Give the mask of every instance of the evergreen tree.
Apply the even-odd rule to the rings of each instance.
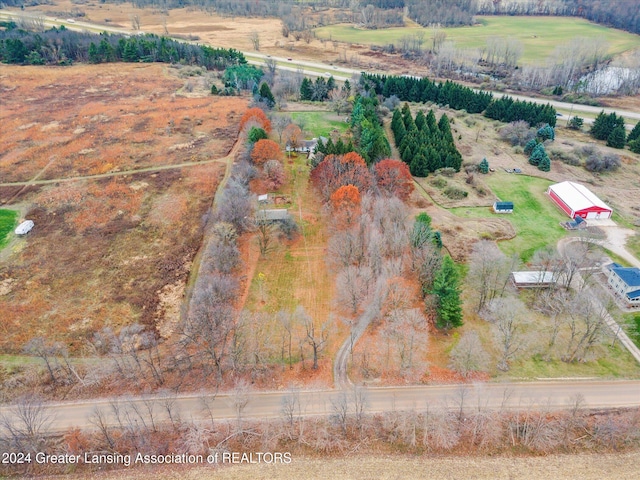
[[[529,159],[529,162],[531,165],[538,166],[541,160],[546,156],[547,156],[543,145],[541,144],[537,144],[535,148],[533,150]]]
[[[333,76],[330,76],[327,82],[327,89],[329,92],[335,89],[336,87],[335,80]]]
[[[213,95],[217,95],[219,93],[218,90],[218,89],[215,84],[212,84],[211,89],[211,94]]]
[[[423,112],[423,111],[420,110],[416,115],[415,120],[415,124],[418,131],[423,131],[426,125],[426,118]]]
[[[98,48],[93,41],[91,43],[88,50],[89,62],[92,63],[97,64],[95,63],[100,63],[100,57],[98,52]]]
[[[425,157],[422,153],[418,153],[420,154],[414,155],[409,166],[412,175],[418,177],[427,177],[429,172],[429,171]]]
[[[602,110],[595,119],[590,132],[591,136],[599,140],[608,140],[609,137],[616,128],[620,126],[624,129],[624,119],[613,112],[609,114],[605,114]]]
[[[251,143],[255,143],[259,140],[268,138],[268,136],[264,129],[257,127],[252,127],[249,132],[247,136],[247,140]]]
[[[545,154],[540,160],[538,164],[538,169],[545,172],[549,172],[551,167],[551,161],[549,157]]]
[[[552,140],[552,142],[555,138],[555,133],[554,128],[548,125],[543,126],[545,127],[540,128],[537,132],[537,137],[541,139],[543,141],[548,140]]]
[[[275,99],[267,83],[263,82],[260,86],[259,92],[259,96],[262,101],[267,104],[269,108],[273,108],[275,105]]]
[[[582,127],[584,123],[584,119],[578,116],[574,116],[569,120],[568,124],[568,128],[576,130],[581,130]]]
[[[351,86],[349,81],[347,78],[344,83],[342,89],[342,91],[348,94],[352,93],[351,92]]]
[[[640,122],[638,122],[634,127],[629,134],[627,138],[627,142],[629,143],[636,140],[640,137]]]
[[[630,150],[634,153],[640,154],[640,138],[637,139],[630,142],[629,143]]]
[[[308,101],[312,99],[313,95],[313,89],[311,80],[305,77],[302,81],[301,83],[300,92],[300,96],[301,100],[306,100]]]
[[[441,329],[449,329],[461,326],[463,323],[459,283],[459,274],[453,261],[448,255],[443,258],[442,265],[434,280],[433,286],[430,292],[435,297],[437,309],[436,318],[436,326]]]
[[[489,164],[486,158],[482,158],[484,159],[479,163],[478,168],[478,169],[481,173],[486,174],[489,172]]]
[[[427,123],[427,125],[432,133],[436,132],[437,126],[437,124],[435,114],[433,110],[430,110],[427,115],[426,117]]]
[[[533,150],[538,144],[537,140],[535,139],[531,139],[525,144],[524,149],[524,154],[528,155],[532,155],[531,154]]]
[[[624,149],[626,142],[626,131],[624,125],[620,124],[612,130],[607,139],[607,146],[619,149]]]

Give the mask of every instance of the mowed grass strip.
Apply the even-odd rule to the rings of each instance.
[[[445,28],[447,40],[451,40],[460,48],[473,48],[484,47],[489,37],[508,37],[515,38],[522,42],[524,50],[521,62],[525,64],[544,63],[557,46],[568,43],[575,37],[595,38],[602,37],[608,45],[608,53],[613,55],[622,53],[640,46],[640,36],[595,24],[585,20],[571,17],[497,16],[476,16],[477,24],[473,26]],[[427,46],[432,38],[432,29],[426,28],[405,27],[371,30],[365,30],[342,24],[323,27],[316,29],[316,35],[321,38],[354,43],[377,45],[398,44],[402,37],[422,32]]]
[[[517,233],[514,239],[503,241],[499,243],[502,250],[507,254],[517,253],[524,262],[529,261],[535,251],[548,245],[555,245],[559,239],[565,235],[565,230],[560,226],[559,222],[569,220],[546,195],[546,191],[551,181],[535,177],[495,172],[486,179],[487,183],[498,198],[503,201],[514,201],[514,212],[510,214],[502,214],[501,216],[512,223]],[[487,218],[495,215],[490,208],[484,207],[469,208],[468,206],[450,209],[456,215],[469,218]]]
[[[4,209],[0,209],[0,249],[2,249],[8,242],[11,231],[13,230],[17,223],[18,212],[13,210]]]
[[[329,112],[320,111],[316,112],[296,112],[290,113],[294,123],[298,123],[301,119],[304,123],[304,128],[305,132],[311,133],[313,137],[317,137],[322,136],[328,138],[330,137],[333,130],[338,130],[341,135],[345,134],[348,127],[347,123],[343,122],[336,114]]]

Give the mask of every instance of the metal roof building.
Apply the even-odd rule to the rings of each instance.
[[[553,271],[518,271],[516,272],[512,272],[511,276],[513,284],[518,288],[534,288],[547,287],[555,284],[557,279]]]
[[[585,219],[591,219],[610,218],[612,214],[612,209],[598,197],[583,185],[568,181],[552,185],[548,188],[547,193],[554,202],[568,215],[572,218],[579,216]]]
[[[616,293],[616,294],[624,299],[629,307],[640,307],[640,269],[633,267],[623,267],[616,263],[614,263],[608,266],[609,272],[608,284]]]

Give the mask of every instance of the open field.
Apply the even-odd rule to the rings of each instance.
[[[484,46],[490,37],[510,37],[519,40],[525,46],[521,62],[526,64],[543,63],[556,47],[577,37],[591,38],[603,37],[609,45],[609,54],[614,55],[636,48],[640,48],[640,36],[594,24],[582,19],[563,17],[543,17],[477,16],[478,25],[467,27],[444,28],[448,39],[455,42],[456,46],[463,48],[478,48]],[[383,46],[392,43],[398,47],[401,37],[422,33],[428,45],[433,34],[430,28],[417,28],[413,27],[366,30],[347,25],[332,25],[316,29],[317,37],[345,42]]]
[[[510,174],[498,171],[491,174],[487,180],[488,184],[499,199],[505,201],[513,201],[515,205],[514,212],[504,217],[515,226],[517,235],[514,239],[503,241],[499,244],[505,253],[510,255],[516,253],[520,256],[523,261],[528,261],[536,250],[548,245],[553,245],[567,233],[558,223],[566,220],[566,216],[546,196],[546,189],[552,182],[539,178]],[[457,215],[465,217],[483,217],[490,218],[497,215],[489,208],[471,208],[462,207],[451,210]]]
[[[142,169],[162,165],[174,165],[189,161],[201,161],[224,156],[232,146],[236,128],[234,122],[244,103],[235,98],[194,97],[204,91],[203,78],[183,80],[169,74],[176,70],[164,66],[107,64],[78,66],[65,70],[52,67],[4,68],[0,84],[5,99],[0,114],[3,127],[0,139],[0,177],[3,182],[53,179]],[[188,82],[193,93],[185,93],[181,88]],[[43,120],[42,111],[49,112]],[[155,81],[149,84],[151,76]]]
[[[246,99],[197,97],[197,89],[190,99],[177,94],[185,82],[159,65],[138,66],[125,64],[55,68],[3,67],[2,86],[13,93],[6,96],[3,121],[12,127],[1,131],[5,154],[0,160],[0,172],[3,179],[70,177],[84,173],[173,164],[178,168],[153,172],[133,172],[118,177],[75,180],[34,187],[0,187],[0,200],[19,205],[36,224],[33,234],[17,243],[0,264],[0,276],[4,281],[0,299],[3,322],[0,352],[19,352],[30,338],[40,335],[52,341],[63,341],[75,355],[92,353],[88,342],[94,332],[106,326],[115,329],[138,322],[168,337],[178,316],[183,291],[192,260],[201,243],[203,215],[208,211],[225,165],[214,160],[224,157],[235,140],[239,118],[246,107]],[[208,161],[204,164],[180,168],[180,162]],[[52,112],[42,124],[43,105]],[[19,126],[37,123],[21,130]]]
[[[340,117],[336,114],[328,112],[292,112],[291,117],[295,123],[302,121],[305,123],[305,131],[310,132],[313,137],[317,137],[322,136],[329,139],[334,130],[338,132],[342,135],[346,132],[348,125],[343,121],[345,116]]]
[[[0,209],[0,250],[4,247],[8,241],[11,233],[16,224],[18,217],[18,212],[14,210]]]

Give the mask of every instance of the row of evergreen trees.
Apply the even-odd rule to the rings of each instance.
[[[323,101],[328,99],[330,92],[336,88],[335,79],[331,75],[327,81],[322,77],[316,77],[315,83],[307,77],[302,80],[300,90],[300,96],[301,100],[312,101]]]
[[[614,112],[607,114],[602,110],[595,119],[590,132],[591,136],[596,139],[606,141],[608,146],[620,149],[624,148],[627,140],[624,118],[618,115]]]
[[[556,119],[556,110],[550,105],[541,105],[531,102],[515,100],[509,96],[495,99],[491,93],[475,91],[470,88],[451,81],[437,83],[425,78],[405,76],[391,76],[362,73],[361,80],[364,88],[384,97],[390,97],[394,95],[402,101],[417,102],[432,102],[442,105],[446,105],[455,110],[465,110],[470,113],[484,113],[486,117],[506,122],[511,122],[521,120],[527,121],[530,125],[547,124],[555,127]]]
[[[350,125],[351,129],[358,152],[364,159],[368,165],[375,163],[381,159],[389,157],[391,153],[391,149],[380,120],[377,115],[376,109],[378,102],[376,96],[366,97],[358,95],[355,100],[351,116]]]
[[[462,157],[455,145],[448,117],[444,113],[438,122],[432,109],[426,115],[420,110],[414,119],[407,103],[401,110],[394,110],[391,127],[396,145],[404,162],[408,164],[412,175],[419,177],[425,177],[430,173],[442,168],[452,168],[459,172],[462,162]]]
[[[98,35],[90,33],[71,31],[62,26],[41,33],[31,32],[15,28],[0,31],[0,61],[13,64],[53,65],[58,64],[69,64],[76,61],[96,63],[115,62],[146,62],[183,63],[202,66],[211,70],[222,70],[233,65],[247,64],[242,52],[233,49],[213,48],[206,46],[190,44],[151,34],[128,37],[124,35],[103,33]]]

